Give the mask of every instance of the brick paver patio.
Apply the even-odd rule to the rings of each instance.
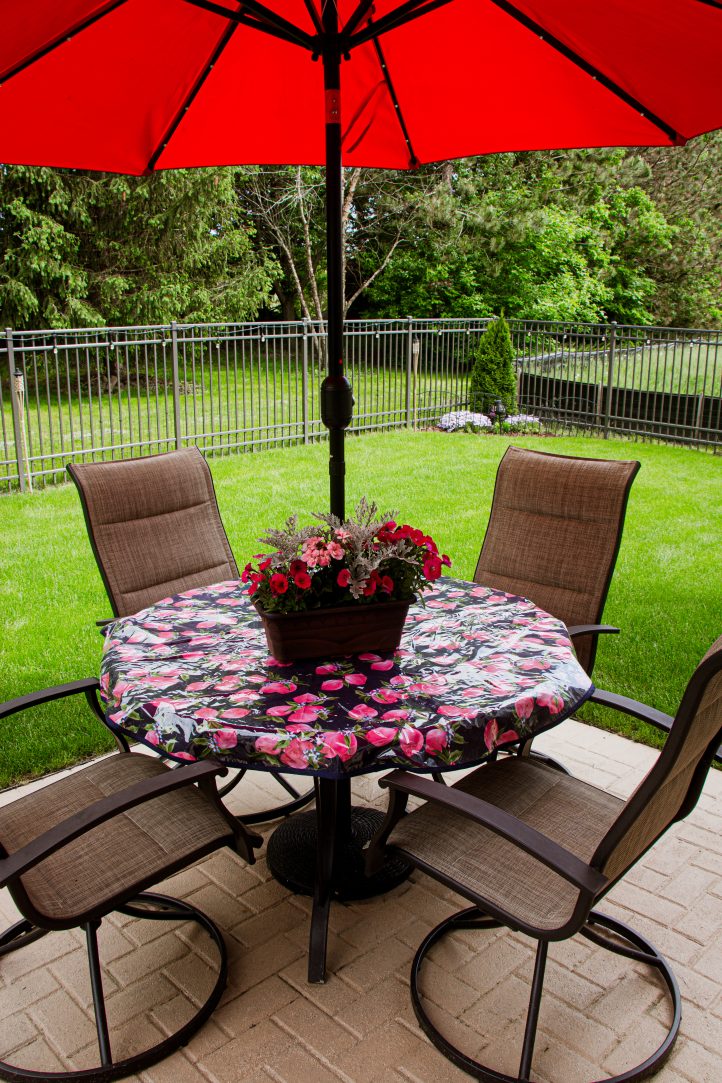
[[[263,857],[251,868],[225,851],[166,883],[167,889],[196,903],[224,928],[230,956],[230,983],[215,1015],[187,1047],[140,1077],[147,1081],[234,1083],[428,1083],[468,1079],[430,1045],[418,1028],[409,1000],[408,977],[413,952],[428,929],[465,903],[420,873],[387,897],[332,908],[328,982],[310,987],[305,979],[309,900],[292,895],[270,877]],[[684,997],[681,1035],[671,1059],[656,1077],[662,1083],[718,1083],[722,1078],[722,820],[722,772],[711,772],[700,804],[686,822],[671,830],[600,907],[633,925],[650,938],[672,962]],[[660,985],[640,978],[637,967],[576,938],[570,945],[552,946],[535,1057],[535,1078],[552,1083],[586,1083],[640,1062],[662,1033],[667,1010]],[[0,1056],[28,1068],[48,1072],[72,1065],[89,1066],[96,1052],[83,938],[79,933],[55,933],[0,961]],[[531,967],[530,943],[523,935],[466,933],[437,950],[427,967],[425,992],[456,1043],[493,1066],[516,1073]],[[100,941],[116,1056],[127,1055],[153,1030],[161,1034],[175,1026],[185,1008],[181,990],[196,990],[210,974],[204,941],[187,926],[171,933],[164,924],[119,917],[103,924]],[[625,797],[655,757],[653,750],[570,720],[536,743],[554,752],[578,774]],[[244,807],[267,800],[268,779],[260,774],[240,786]],[[354,783],[355,798],[384,807],[385,798],[372,775]],[[6,892],[1,892],[0,911],[10,921],[15,911]],[[9,791],[0,800],[12,800],[20,791]]]

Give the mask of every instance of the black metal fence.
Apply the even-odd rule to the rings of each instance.
[[[320,417],[318,390],[325,366],[323,325],[306,321],[294,323],[195,325],[15,332],[9,329],[0,341],[0,417],[2,425],[0,488],[8,491],[63,479],[67,461],[150,454],[196,443],[208,455],[315,441],[326,436]],[[718,450],[722,433],[722,332],[510,320],[518,377],[519,411],[539,416],[546,428],[664,439]],[[487,320],[408,320],[348,321],[345,336],[345,364],[356,401],[352,431],[433,425],[444,413],[467,408],[471,351],[486,327]]]

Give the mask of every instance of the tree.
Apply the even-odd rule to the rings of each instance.
[[[238,216],[233,169],[171,171],[142,178],[8,165],[0,168],[0,312],[5,324],[18,328],[108,324],[165,323],[177,321],[240,320],[254,318],[269,296],[275,266],[267,251],[254,248],[252,226]]]
[[[485,412],[495,403],[496,399],[501,399],[508,413],[513,413],[516,401],[516,381],[513,363],[514,356],[509,328],[505,319],[501,317],[490,323],[471,354],[473,365],[469,382],[469,409],[474,412]]]

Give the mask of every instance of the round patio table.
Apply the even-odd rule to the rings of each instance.
[[[272,873],[290,888],[315,894],[309,958],[309,980],[324,980],[328,913],[331,897],[355,898],[384,891],[406,877],[406,867],[398,863],[370,880],[364,877],[361,850],[383,818],[376,810],[351,808],[350,777],[396,767],[436,774],[480,763],[499,748],[524,741],[566,718],[588,697],[594,686],[577,661],[564,625],[523,598],[451,578],[443,578],[410,611],[398,650],[282,664],[269,655],[261,622],[242,583],[231,581],[186,591],[106,626],[100,688],[109,725],[125,738],[142,742],[176,761],[210,756],[228,766],[315,776],[317,810],[286,819],[269,839],[268,858]]]

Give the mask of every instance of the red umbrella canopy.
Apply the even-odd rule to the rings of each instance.
[[[722,0],[518,0],[336,0],[337,20],[341,31],[342,143],[345,164],[405,168],[429,161],[515,149],[616,145],[675,144],[722,125]],[[247,163],[323,163],[325,159],[323,45],[322,0],[32,0],[0,0],[0,161],[95,169],[140,174],[153,169]]]

